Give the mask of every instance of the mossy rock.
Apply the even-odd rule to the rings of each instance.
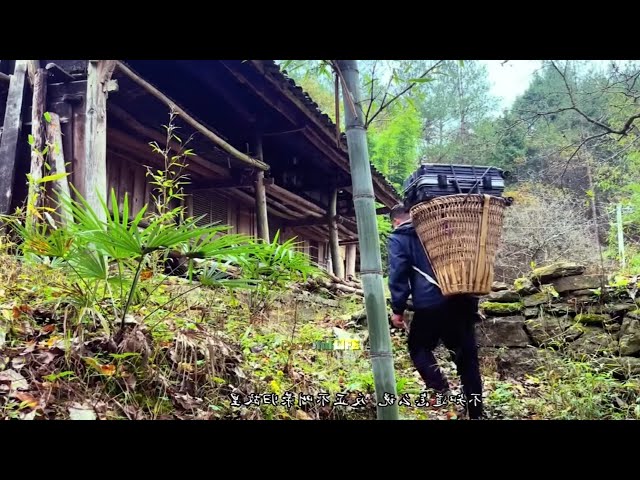
[[[618,343],[612,336],[601,329],[597,327],[582,327],[584,333],[577,339],[569,345],[569,352],[578,359],[585,359],[594,356],[608,356],[618,354]]]
[[[543,284],[555,279],[571,276],[581,275],[585,272],[586,268],[582,265],[570,262],[561,262],[534,269],[529,276],[534,283]]]
[[[581,313],[576,315],[575,320],[580,323],[588,325],[601,325],[610,320],[610,317],[608,315],[596,313]]]
[[[514,281],[514,289],[518,294],[523,296],[532,294],[537,292],[539,290],[534,285],[530,279],[526,277],[522,277],[524,278],[519,278]]]
[[[583,329],[579,328],[575,328],[570,317],[554,317],[545,315],[537,318],[527,320],[525,324],[529,335],[537,346],[558,346],[575,340],[583,334]]]
[[[534,318],[539,316],[540,314],[540,309],[537,307],[529,307],[524,309],[524,315],[526,319]]]
[[[552,315],[556,316],[560,316],[575,315],[577,312],[575,306],[568,303],[559,303],[561,304],[556,304],[548,306],[545,306],[545,311]]]
[[[640,309],[633,309],[626,314],[626,316],[633,319],[640,320]]]
[[[484,312],[488,315],[493,316],[507,316],[512,315],[518,313],[522,310],[523,306],[521,302],[504,303],[500,303],[496,302],[486,301],[481,304],[480,306]]]
[[[497,292],[507,290],[509,289],[508,285],[506,283],[502,282],[495,281],[492,285],[492,290],[493,292]]]
[[[490,293],[487,300],[490,302],[499,303],[516,303],[520,302],[520,297],[515,291],[509,290],[502,290],[500,291],[495,291]]]
[[[625,379],[640,376],[640,358],[625,356],[609,358],[598,358],[594,359],[594,363],[601,368],[617,376]]]
[[[539,292],[524,298],[523,303],[525,307],[535,307],[549,302],[553,297],[547,292]]]

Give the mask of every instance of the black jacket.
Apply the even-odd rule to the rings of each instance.
[[[427,280],[420,272],[416,271],[413,266],[425,273],[435,280],[436,278],[423,247],[412,224],[408,222],[401,225],[392,232],[388,238],[389,286],[391,297],[391,305],[393,313],[400,314],[406,309],[408,296],[411,295],[414,309],[418,310],[439,306],[446,301],[439,288]]]

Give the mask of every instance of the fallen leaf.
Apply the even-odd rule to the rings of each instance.
[[[36,342],[34,341],[30,341],[26,343],[26,347],[23,351],[23,355],[24,354],[32,353],[35,350],[36,346]]]
[[[28,407],[32,409],[36,408],[39,404],[39,400],[37,399],[32,395],[26,392],[18,392],[15,396],[16,399],[22,402],[25,407]]]
[[[19,371],[25,366],[26,362],[26,358],[22,355],[15,357],[11,360],[11,365],[14,370]]]
[[[0,373],[0,383],[9,384],[9,392],[10,396],[14,396],[18,390],[27,390],[29,386],[27,380],[18,372],[14,370],[10,369]]]
[[[116,371],[116,366],[112,364],[104,365],[100,364],[95,358],[89,357],[84,357],[85,362],[87,363],[100,373],[107,376],[113,376]]]
[[[180,363],[179,364],[179,369],[183,371],[189,372],[193,372],[194,371],[194,367],[192,364],[184,362]]]
[[[20,419],[23,420],[34,420],[37,413],[36,410],[33,410],[29,412],[24,412],[20,413]]]
[[[107,364],[109,365],[101,365],[100,368],[101,373],[107,376],[112,376],[114,375],[116,371],[116,367],[112,364]]]
[[[152,277],[153,275],[153,271],[151,270],[143,270],[140,275],[140,279],[144,281]]]
[[[107,415],[106,415],[108,407],[106,403],[102,401],[100,401],[95,405],[94,410],[97,414],[99,420],[105,420],[107,419]]]
[[[174,397],[179,404],[186,410],[191,410],[196,408],[196,406],[203,404],[203,400],[199,398],[190,396],[189,394],[178,394],[174,396]]]
[[[19,318],[22,313],[29,314],[33,311],[32,310],[29,306],[25,305],[16,306],[18,305],[14,306],[13,307],[13,318],[15,319]]]
[[[301,410],[296,410],[296,418],[299,420],[312,420],[312,418],[305,412]]]
[[[41,332],[44,336],[45,335],[52,333],[55,329],[55,325],[53,324],[48,324],[50,325],[45,325],[42,329],[41,327]]]
[[[74,403],[69,408],[70,420],[96,420],[97,418],[96,413],[90,405]]]
[[[36,359],[39,363],[43,365],[47,365],[51,363],[59,354],[57,352],[57,348],[56,351],[45,351],[40,353],[36,355]]]

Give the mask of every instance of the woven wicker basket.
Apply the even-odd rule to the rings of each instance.
[[[507,202],[504,198],[485,195],[471,195],[463,194],[439,197],[415,206],[410,210],[413,224],[429,258],[437,280],[443,295],[448,296],[460,294],[483,295],[490,293],[493,281],[495,256],[501,239],[504,213]]]

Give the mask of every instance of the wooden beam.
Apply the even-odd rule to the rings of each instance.
[[[354,218],[355,216],[355,211],[351,209],[349,210],[344,211],[344,210],[339,212],[339,216],[340,215],[347,218]],[[376,215],[384,215],[390,213],[391,208],[387,207],[381,207],[376,209]]]
[[[148,92],[160,100],[176,112],[190,125],[214,143],[231,155],[242,162],[264,171],[269,170],[270,166],[259,160],[253,158],[241,152],[211,131],[188,114],[174,102],[161,92],[126,66],[121,62],[117,62],[118,69],[128,77]]]
[[[134,131],[148,138],[148,139],[157,141],[162,146],[166,146],[166,135],[163,135],[157,131],[144,125],[123,109],[111,102],[107,110],[116,118]],[[228,169],[220,166],[198,155],[189,156],[189,161],[221,176],[228,176]],[[180,152],[183,146],[172,139],[169,145],[172,151],[176,153]]]
[[[268,190],[275,196],[279,196],[282,200],[295,205],[303,207],[309,210],[309,213],[315,216],[320,215],[325,215],[326,211],[321,207],[289,191],[284,188],[274,184],[268,186]]]
[[[340,278],[344,278],[344,266],[341,259],[340,254],[338,231],[338,226],[336,221],[337,193],[338,193],[337,189],[333,189],[331,193],[328,214],[329,240],[332,262],[333,273]]]
[[[235,197],[242,200],[246,205],[254,207],[255,205],[255,197],[245,192],[235,189],[237,190],[229,190],[227,194],[226,190],[223,194],[225,196],[230,196]],[[282,212],[272,207],[268,203],[267,207],[267,211],[273,215],[282,218],[292,220],[296,218],[295,216]]]
[[[44,114],[46,106],[47,84],[46,71],[40,67],[39,60],[28,60],[28,67],[29,76],[32,88],[32,100],[31,133],[33,140],[31,147],[31,154],[30,175],[32,180],[29,184],[28,197],[29,201],[34,208],[41,206],[43,201],[39,192],[40,187],[39,182],[43,175],[44,156],[43,152],[46,139],[46,131],[44,123]],[[35,223],[36,217],[32,215],[32,211],[28,208],[27,213],[27,217],[31,223]]]
[[[104,220],[106,216],[100,200],[107,201],[107,170],[106,166],[107,140],[107,97],[111,85],[110,80],[116,64],[116,60],[90,60],[88,64],[87,79],[87,92],[85,110],[86,119],[85,130],[85,148],[84,195],[87,202],[99,218]]]
[[[258,238],[266,242],[270,242],[267,206],[266,191],[264,181],[264,171],[257,171],[255,178],[255,207],[256,213],[257,235]],[[254,142],[255,146],[256,157],[261,161],[263,160],[263,150],[262,139],[260,135],[256,135]]]
[[[286,223],[286,227],[298,227],[311,226],[326,225],[327,221],[326,217],[314,217],[308,216],[298,220],[294,220]],[[346,223],[351,224],[352,227],[356,227],[356,222],[346,217],[338,215],[336,218],[336,223],[339,225]]]
[[[11,77],[8,94],[3,126],[3,132],[0,143],[0,214],[8,214],[11,206],[13,191],[17,151],[22,122],[22,110],[26,80],[27,60],[17,60],[14,73]]]
[[[48,63],[45,68],[45,69],[55,82],[65,82],[63,83],[75,81],[75,78],[71,75],[65,70],[61,67],[54,63]]]
[[[221,85],[222,79],[212,71],[208,74],[203,75],[202,70],[195,66],[192,60],[177,60],[176,62],[195,76],[214,92],[220,96],[231,108],[242,116],[250,123],[256,122],[256,116],[247,109],[247,104],[240,99],[238,99],[236,95],[232,93],[230,88],[225,88],[225,85]],[[263,158],[259,157],[256,159],[263,161]],[[204,63],[201,60],[195,62]]]

